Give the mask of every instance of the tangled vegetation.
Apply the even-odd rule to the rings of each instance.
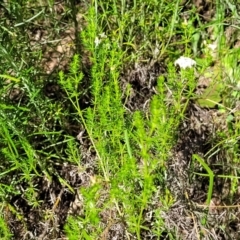
[[[90,0],[82,1],[72,0],[60,1],[4,0],[0,5],[0,57],[1,61],[0,70],[0,147],[1,166],[0,177],[0,239],[67,239],[71,240],[92,239],[124,239],[239,239],[239,178],[240,78],[239,58],[240,54],[239,7],[235,1],[225,0],[208,1],[200,0],[169,0],[115,1]]]

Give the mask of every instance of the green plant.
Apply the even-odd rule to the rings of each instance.
[[[1,159],[0,186],[0,197],[4,214],[0,216],[1,238],[10,238],[5,207],[9,212],[12,218],[16,218],[25,231],[28,231],[29,223],[25,216],[34,213],[40,221],[50,228],[51,238],[57,238],[60,230],[53,226],[55,217],[59,213],[68,216],[63,231],[69,239],[108,239],[116,223],[123,226],[124,238],[144,239],[146,233],[153,238],[181,239],[179,226],[170,227],[166,224],[164,216],[179,199],[168,182],[169,159],[176,158],[172,156],[178,137],[182,138],[182,120],[186,124],[191,122],[191,107],[198,103],[196,108],[211,108],[210,112],[217,112],[216,102],[221,113],[226,113],[227,128],[218,130],[214,121],[217,131],[207,141],[211,149],[201,158],[198,153],[192,155],[192,164],[203,169],[206,173],[193,172],[197,182],[197,175],[209,178],[206,206],[208,208],[215,189],[215,180],[231,181],[229,201],[233,201],[238,188],[239,140],[239,73],[237,60],[240,49],[231,47],[238,38],[237,28],[238,21],[237,6],[227,1],[218,1],[207,6],[216,14],[209,20],[199,14],[199,9],[185,4],[178,0],[170,1],[143,0],[139,1],[103,1],[81,2],[80,7],[72,0],[59,3],[45,0],[36,3],[32,1],[5,1],[1,4],[0,23],[1,33],[0,56],[3,62],[0,67],[0,155]],[[75,53],[69,66],[58,73],[53,69],[46,74],[45,67],[50,64],[44,58],[60,58],[62,46],[69,47],[75,44]],[[214,80],[200,98],[195,94],[198,73]],[[177,69],[173,62],[182,55],[196,58],[197,66],[192,68]],[[62,205],[69,206],[77,192],[82,202],[80,211],[72,217]],[[234,29],[234,42],[228,43],[225,33],[230,21]],[[220,161],[216,167],[210,160],[219,155]],[[128,103],[136,100],[135,108],[129,109]],[[61,42],[69,37],[75,39],[70,43]],[[202,223],[208,228],[208,217]],[[206,70],[210,68],[214,74],[208,75]],[[214,174],[217,168],[222,170],[221,174]],[[49,86],[56,90],[47,93]],[[144,107],[136,101],[144,100]],[[190,118],[185,121],[186,113]]]

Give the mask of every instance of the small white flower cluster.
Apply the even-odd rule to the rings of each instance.
[[[192,59],[188,57],[181,56],[181,57],[177,59],[174,63],[175,66],[179,66],[180,68],[185,69],[189,67],[190,68],[196,65],[196,61],[195,61]]]
[[[96,47],[98,47],[101,42],[103,39],[107,38],[107,37],[104,32],[100,34],[98,34],[100,35],[96,37],[94,41]]]
[[[209,52],[211,56],[215,59],[217,58],[217,41],[214,42],[209,44],[204,44],[206,45]]]

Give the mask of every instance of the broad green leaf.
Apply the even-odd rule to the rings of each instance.
[[[200,107],[213,108],[219,103],[220,103],[222,99],[221,96],[221,88],[222,90],[221,84],[214,84],[216,85],[209,86],[203,93],[199,99],[197,99],[197,103]]]
[[[217,104],[221,102],[222,100],[221,94],[223,90],[223,82],[221,78],[221,75],[216,71],[220,69],[216,67],[216,68],[211,69],[211,71],[207,71],[203,74],[206,78],[207,79],[212,79],[209,85],[203,92],[196,101],[199,106],[203,108],[203,107],[210,108],[214,108]]]

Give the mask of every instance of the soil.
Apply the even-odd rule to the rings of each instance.
[[[227,197],[230,190],[230,182],[224,178],[216,178],[210,210],[208,214],[205,205],[209,185],[208,178],[194,173],[205,173],[204,169],[192,161],[192,155],[197,154],[203,158],[213,147],[219,129],[226,128],[226,116],[219,113],[217,109],[209,109],[201,108],[192,101],[187,108],[185,119],[179,127],[178,138],[172,152],[168,165],[168,187],[176,200],[174,204],[167,213],[163,212],[162,217],[171,230],[178,233],[180,239],[239,239],[240,219],[238,208],[226,208],[222,206],[236,205],[240,199],[240,191],[234,195],[230,201]],[[74,137],[81,147],[83,170],[69,163],[56,164],[53,158],[50,162],[49,168],[55,169],[54,174],[51,179],[36,176],[34,185],[37,190],[37,197],[41,206],[30,206],[25,198],[25,190],[29,187],[27,182],[19,186],[19,193],[9,199],[9,204],[21,214],[20,217],[7,207],[4,210],[6,219],[15,239],[66,239],[63,230],[64,223],[69,215],[81,214],[83,202],[78,190],[81,187],[89,186],[93,180],[96,173],[95,153],[91,151],[91,144],[84,131],[83,127],[69,119],[64,132]],[[50,31],[52,22],[44,22],[37,28],[29,29],[29,37],[33,49],[41,45],[43,58],[38,64],[42,69],[42,75],[49,79],[43,85],[43,93],[47,98],[61,101],[63,95],[57,83],[52,80],[59,70],[68,71],[69,62],[75,52],[79,51],[76,46],[76,31],[80,31],[85,23],[80,12],[77,17],[78,24],[62,26],[61,37],[52,35]],[[125,69],[121,75],[121,86],[124,93],[127,84],[131,83],[132,91],[126,104],[127,109],[131,112],[138,110],[147,111],[150,99],[156,93],[155,88],[158,76],[166,73],[166,65],[163,59],[141,64],[134,64]],[[116,215],[116,210],[108,209],[101,213],[102,224],[106,228],[99,238],[104,240],[111,239],[117,240],[128,239],[125,229],[125,224],[114,219]],[[192,0],[191,3],[196,5],[199,15],[203,22],[208,22],[213,18],[215,6],[212,1]],[[215,174],[225,174],[232,166],[225,165],[224,158],[224,149],[220,151],[207,159],[209,165]],[[151,221],[155,218],[151,213],[157,206],[157,192],[153,199],[153,204],[145,211],[146,223],[151,227]],[[87,53],[82,60],[82,64],[86,77],[85,83],[87,88],[87,79],[91,66]],[[60,17],[65,8],[64,3],[60,1],[55,4],[56,17]],[[87,93],[80,101],[83,107],[87,107],[91,94]],[[17,90],[9,96],[17,101],[21,98],[23,93]],[[59,180],[59,176],[71,186],[72,190],[64,188]],[[142,231],[142,239],[154,239],[148,231]],[[184,3],[190,1],[183,1],[183,10],[187,12],[191,4]],[[102,198],[107,197],[107,183],[102,193]],[[201,224],[207,213],[208,225]],[[169,239],[167,234],[160,239]],[[231,29],[227,29],[226,33],[230,35]],[[44,44],[48,42],[55,42],[55,44]],[[212,32],[210,28],[205,31]],[[38,143],[36,147],[42,148]],[[237,45],[235,40],[233,46]],[[38,141],[43,141],[39,137]],[[226,226],[224,230],[221,226]]]

